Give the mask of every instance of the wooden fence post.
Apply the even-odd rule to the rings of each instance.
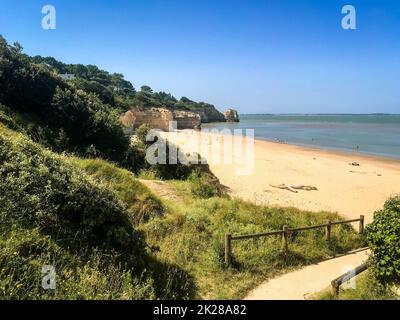
[[[331,237],[331,222],[330,219],[327,223],[327,224],[325,232],[325,237],[326,241],[330,241]]]
[[[334,299],[338,299],[340,290],[340,287],[338,283],[334,280],[331,284],[332,288],[332,294],[334,298]]]
[[[359,232],[361,234],[365,233],[364,232],[364,222],[365,218],[364,215],[361,215],[360,217]]]
[[[288,231],[289,227],[286,225],[283,226],[282,243],[282,248],[285,254],[289,253],[288,252]]]
[[[225,234],[225,263],[226,267],[229,267],[231,265],[232,257],[232,249],[231,245],[232,239],[232,235],[230,234]]]

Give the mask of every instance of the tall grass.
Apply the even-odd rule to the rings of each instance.
[[[253,286],[270,277],[356,248],[363,246],[363,240],[350,225],[335,226],[332,231],[332,240],[328,244],[324,239],[324,230],[307,231],[292,235],[289,240],[289,254],[286,260],[281,250],[281,238],[275,237],[238,241],[233,242],[234,266],[228,269],[223,266],[224,248],[223,239],[225,233],[238,234],[245,234],[279,230],[286,224],[293,228],[324,223],[326,220],[337,221],[341,219],[338,215],[326,212],[313,213],[290,208],[273,208],[255,205],[241,200],[215,197],[208,199],[192,198],[190,190],[190,181],[184,182],[180,181],[172,183],[186,198],[185,204],[178,208],[168,207],[166,216],[157,217],[142,225],[140,229],[145,232],[149,243],[159,246],[158,259],[175,263],[193,275],[198,289],[198,298],[222,299],[233,299],[242,298]]]
[[[73,158],[72,161],[75,165],[81,168],[94,179],[104,186],[116,192],[117,196],[127,209],[132,223],[136,225],[140,223],[148,220],[153,216],[162,215],[164,210],[162,202],[148,190],[148,188],[135,179],[132,173],[124,169],[119,168],[109,162],[99,159],[91,159]]]
[[[400,299],[398,288],[391,286],[382,284],[381,282],[377,280],[373,273],[367,271],[362,273],[355,278],[355,288],[345,288],[341,287],[339,293],[338,300],[396,300]],[[330,288],[327,288],[321,292],[314,294],[311,298],[314,300],[333,300],[335,299]]]

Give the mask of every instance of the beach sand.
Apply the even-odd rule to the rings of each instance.
[[[245,149],[237,154],[224,144],[225,138],[221,135],[203,134],[190,130],[185,130],[172,133],[163,133],[163,137],[168,139],[178,145],[184,153],[198,152],[208,160],[211,171],[218,177],[221,183],[229,188],[231,195],[260,204],[266,204],[274,206],[295,207],[301,209],[313,211],[325,211],[337,212],[346,218],[358,218],[361,214],[365,215],[367,223],[372,221],[374,211],[381,209],[386,199],[392,195],[400,192],[400,161],[372,157],[356,154],[334,152],[258,140],[254,144],[254,161],[246,157]],[[304,185],[311,185],[316,187],[319,191],[307,191],[299,190],[297,194],[287,190],[278,189],[270,186],[282,184],[293,186]],[[226,159],[231,158],[233,163],[215,163],[215,158],[211,152],[207,152],[207,148],[211,146],[217,150],[221,157],[225,153]],[[238,174],[237,169],[245,166],[239,161],[255,164],[252,171],[244,175]],[[237,138],[244,149],[245,138]],[[361,166],[354,166],[349,164],[357,162]]]

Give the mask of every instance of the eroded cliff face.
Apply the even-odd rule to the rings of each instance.
[[[148,125],[151,129],[159,129],[163,131],[170,131],[170,122],[176,121],[177,125],[177,129],[193,129],[200,128],[201,124],[201,119],[200,115],[194,112],[186,111],[173,111],[163,108],[151,108],[151,109],[143,111],[130,110],[123,115],[121,119],[126,134],[132,134],[134,130],[144,124]]]
[[[224,115],[226,122],[238,122],[240,121],[239,116],[237,111],[233,109],[229,109],[224,112]]]
[[[202,124],[203,123],[218,122],[225,122],[225,118],[224,115],[212,106],[205,106],[201,108],[203,109],[197,110],[193,110],[200,115]]]
[[[177,123],[177,129],[197,129],[201,127],[201,117],[198,113],[186,111],[174,111],[173,114],[174,119]]]
[[[160,108],[153,108],[143,111],[139,111],[131,110],[126,112],[121,118],[121,120],[127,134],[132,134],[135,129],[139,127],[143,124],[147,124],[151,128],[156,128],[165,131],[169,131],[169,125],[170,121],[173,121],[173,116],[172,112],[166,109]]]
[[[212,106],[206,106],[198,111],[174,110],[174,111],[164,108],[151,108],[147,110],[138,110],[132,109],[120,117],[126,134],[130,135],[133,134],[134,130],[144,124],[148,125],[150,128],[157,129],[164,131],[170,131],[170,122],[175,121],[177,125],[177,129],[197,129],[201,128],[201,123],[220,122],[239,122],[239,117],[237,111],[229,108],[224,114],[221,113]]]

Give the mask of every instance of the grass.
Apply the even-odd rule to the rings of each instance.
[[[156,172],[149,169],[141,169],[138,174],[138,178],[145,180],[155,180],[159,179]]]
[[[295,227],[320,224],[328,220],[342,220],[338,215],[326,212],[314,213],[298,210],[294,208],[272,208],[256,205],[235,199],[213,197],[208,199],[194,198],[192,193],[191,180],[170,182],[185,199],[184,204],[179,207],[166,203],[166,215],[154,218],[140,227],[145,233],[150,244],[159,246],[160,250],[157,254],[157,259],[175,263],[194,277],[197,288],[197,297],[203,299],[234,299],[243,298],[249,290],[266,279],[300,267],[362,246],[363,241],[350,225],[333,227],[332,241],[328,244],[324,239],[322,230],[306,232],[291,236],[289,244],[290,251],[287,261],[282,255],[280,237],[272,237],[254,240],[246,240],[233,243],[234,267],[227,269],[223,266],[224,252],[223,237],[225,233],[240,234],[263,232],[271,230],[280,230],[284,224]]]
[[[118,197],[125,206],[130,216],[132,223],[136,225],[142,222],[148,221],[153,216],[163,215],[164,209],[162,202],[154,195],[150,192],[148,188],[135,179],[132,173],[126,170],[117,167],[109,162],[99,159],[84,159],[75,157],[71,159],[71,162],[85,171],[89,175],[101,184],[115,191]]]
[[[355,284],[355,288],[341,288],[339,294],[338,300],[396,300],[400,299],[398,292],[398,288],[396,294],[396,288],[382,285],[374,276],[371,272],[367,271],[362,273],[356,277]],[[333,300],[335,299],[330,289],[330,288],[322,291],[313,295],[310,299],[317,300]]]
[[[338,215],[326,212],[314,213],[302,211],[292,208],[269,208],[234,199],[215,197],[205,199],[192,193],[194,179],[166,181],[173,187],[183,200],[178,207],[173,200],[154,198],[163,203],[163,215],[153,215],[146,221],[142,221],[137,228],[145,233],[148,244],[155,249],[155,258],[160,261],[176,265],[192,276],[196,287],[196,297],[200,299],[236,299],[244,297],[249,290],[268,278],[297,268],[362,246],[363,241],[350,225],[344,225],[333,228],[331,244],[327,244],[323,239],[323,230],[311,231],[292,236],[290,240],[290,253],[287,261],[282,257],[280,239],[276,237],[235,242],[233,248],[235,263],[234,267],[226,269],[223,264],[224,253],[223,240],[224,233],[242,234],[281,229],[284,224],[294,227],[319,224],[329,220],[342,220]],[[108,163],[98,159],[74,159],[86,172],[116,191],[122,201],[129,204],[129,200],[136,196],[124,193],[137,183],[133,175]]]

